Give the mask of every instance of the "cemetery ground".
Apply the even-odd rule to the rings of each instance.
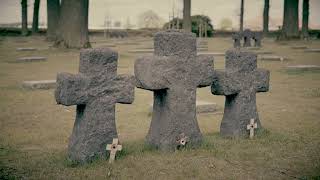
[[[131,105],[116,104],[116,120],[120,141],[123,146],[123,151],[119,153],[115,164],[110,164],[104,159],[96,160],[92,164],[78,165],[69,162],[66,155],[68,142],[73,126],[75,117],[75,106],[67,107],[57,105],[53,94],[54,90],[26,90],[21,87],[22,81],[45,80],[55,79],[58,72],[78,73],[79,57],[79,50],[68,50],[51,48],[49,43],[45,41],[45,37],[38,36],[25,38],[19,37],[0,37],[0,178],[55,179],[184,179],[311,179],[320,177],[320,70],[312,70],[308,71],[292,70],[288,71],[285,67],[289,65],[320,65],[320,53],[307,53],[302,49],[294,49],[290,46],[308,46],[308,48],[320,48],[320,41],[294,41],[282,43],[278,43],[269,38],[263,40],[263,50],[270,51],[275,55],[286,57],[285,61],[258,61],[259,68],[269,69],[271,73],[269,92],[257,94],[257,103],[260,119],[265,130],[259,132],[253,140],[245,139],[227,139],[220,137],[219,132],[220,123],[223,115],[224,97],[212,95],[209,87],[197,90],[197,100],[216,102],[219,106],[219,113],[198,114],[198,120],[204,140],[201,146],[195,149],[186,148],[180,151],[169,153],[160,152],[145,145],[144,142],[151,120],[149,109],[153,99],[152,92],[135,88],[135,102]],[[118,74],[126,73],[133,74],[134,60],[142,54],[128,53],[130,49],[144,48],[152,44],[152,38],[141,38],[116,40],[102,40],[102,37],[91,37],[93,47],[104,47],[114,43],[117,47],[110,47],[119,52]],[[233,45],[231,37],[207,39],[209,52],[224,52]],[[16,59],[30,56],[40,56],[47,57],[47,61],[35,62],[16,63]],[[216,56],[215,61],[215,69],[224,69],[224,56]],[[35,47],[37,51],[16,51],[22,47]],[[140,45],[131,43],[125,44],[129,42],[139,41]],[[119,41],[124,43],[115,43]]]

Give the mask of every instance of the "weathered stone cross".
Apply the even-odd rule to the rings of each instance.
[[[247,130],[249,130],[250,134],[249,136],[251,140],[254,136],[254,129],[257,129],[258,127],[257,123],[255,123],[254,119],[251,119],[250,122],[251,123],[247,125]]]
[[[211,89],[213,94],[218,95],[226,95],[224,114],[220,129],[220,132],[222,136],[236,137],[248,135],[247,126],[251,118],[255,119],[257,124],[257,128],[261,127],[258,115],[256,103],[256,92],[267,92],[269,89],[269,78],[270,74],[268,70],[261,69],[257,69],[257,55],[249,52],[243,52],[239,50],[230,50],[226,52],[226,72],[216,71]]]
[[[255,43],[254,46],[257,47],[261,47],[261,41],[263,37],[262,32],[254,32],[253,34],[253,38]]]
[[[110,163],[112,163],[115,159],[115,158],[117,151],[121,151],[122,149],[122,145],[119,145],[119,141],[116,137],[115,140],[114,138],[112,144],[108,144],[106,148],[107,151],[110,151],[109,162]]]
[[[232,38],[234,41],[234,48],[238,48],[242,46],[241,45],[242,33],[238,32],[237,32],[233,34],[232,33]]]
[[[213,67],[213,57],[209,56],[197,56],[196,45],[196,38],[194,34],[183,32],[176,30],[168,30],[168,31],[156,33],[154,39],[154,45],[155,49],[154,56],[147,56],[137,59],[135,63],[135,74],[137,81],[137,87],[148,90],[154,91],[154,100],[152,120],[147,139],[148,143],[162,150],[175,150],[176,146],[176,138],[183,132],[188,138],[190,146],[195,145],[201,142],[202,136],[196,118],[196,91],[197,87],[203,87],[208,86],[212,83]]]
[[[253,34],[251,30],[247,29],[243,31],[244,44],[242,45],[245,47],[251,47],[251,40],[253,36]]]
[[[115,103],[120,103],[129,104],[133,102],[134,98],[134,86],[135,81],[133,76],[125,75],[121,75],[117,76],[117,64],[118,54],[108,49],[89,49],[87,50],[82,50],[80,56],[80,63],[79,74],[75,75],[67,73],[60,73],[57,77],[57,88],[55,94],[57,103],[68,106],[77,105],[77,112],[73,130],[69,143],[68,150],[69,158],[74,161],[81,162],[86,162],[90,161],[97,156],[102,157],[106,155],[105,146],[106,148],[107,143],[111,143],[113,138],[118,136],[115,123]]]

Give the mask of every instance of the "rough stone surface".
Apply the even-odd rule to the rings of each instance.
[[[253,37],[253,32],[251,30],[247,29],[243,31],[243,36],[244,42],[243,46],[246,47],[251,47],[251,40]]]
[[[253,33],[253,37],[251,38],[253,38],[255,43],[254,46],[257,47],[261,47],[261,45],[262,47],[261,42],[263,38],[263,36],[262,32],[253,32],[252,35]]]
[[[201,142],[202,136],[196,118],[196,91],[197,87],[203,87],[211,85],[213,73],[213,57],[205,55],[197,56],[196,39],[195,34],[174,30],[156,33],[154,39],[155,49],[154,56],[145,56],[136,60],[134,69],[138,88],[154,91],[154,98],[152,120],[150,128],[147,137],[147,143],[162,150],[173,150],[177,147],[176,138],[183,133],[190,139],[188,145],[192,146],[197,145]]]
[[[234,42],[234,48],[240,48],[241,46],[241,40],[243,36],[242,37],[242,33],[238,32],[237,32],[233,34],[232,33],[232,38]]]
[[[259,120],[256,103],[256,92],[267,92],[269,89],[269,78],[270,74],[269,71],[262,69],[257,69],[257,56],[253,53],[247,52],[243,52],[239,50],[229,50],[226,54],[226,72],[216,71],[215,73],[213,83],[211,88],[213,95],[222,95],[226,96],[224,114],[220,129],[221,135],[227,137],[239,137],[248,136],[247,125],[250,121],[250,119],[255,119],[258,124],[258,128],[261,128],[261,124]]]
[[[38,62],[45,61],[48,59],[45,57],[22,57],[24,58],[19,58],[15,61],[18,62],[19,64],[19,62],[23,63],[24,62]]]
[[[216,103],[209,102],[205,101],[196,101],[196,111],[198,114],[207,113],[214,113],[218,111],[218,107]],[[150,104],[150,111],[152,114],[153,110],[153,104]]]
[[[39,81],[25,81],[22,83],[22,87],[25,89],[35,90],[38,89],[45,90],[50,89],[54,89],[56,86],[56,80],[43,80]]]
[[[55,96],[57,103],[67,106],[77,105],[77,111],[76,118],[72,134],[69,141],[68,152],[69,158],[74,161],[81,162],[87,162],[96,157],[101,157],[106,155],[105,149],[107,144],[111,144],[113,139],[118,137],[115,122],[115,103],[131,104],[134,99],[134,86],[135,80],[133,76],[125,75],[117,75],[117,66],[118,54],[108,49],[89,49],[87,50],[82,50],[80,54],[80,61],[79,74],[75,75],[67,73],[60,73],[57,77],[57,86]]]

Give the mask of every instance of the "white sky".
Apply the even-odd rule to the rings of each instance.
[[[138,14],[151,9],[164,19],[167,21],[174,5],[176,11],[182,10],[182,0],[103,0],[90,0],[89,21],[89,28],[98,28],[103,26],[104,22],[104,18],[108,15],[113,21],[121,21],[123,25],[126,24],[128,17],[132,24],[136,24]],[[232,20],[234,28],[237,28],[239,23],[239,17],[238,17],[240,5],[240,0],[192,0],[192,14],[204,14],[209,16],[212,20],[215,28],[219,28],[220,22],[223,18],[228,18]],[[262,17],[264,0],[245,0],[245,27],[255,29],[261,29],[262,25]],[[0,0],[0,24],[5,23],[13,23],[21,21],[20,4],[20,0]],[[282,24],[283,8],[283,0],[270,0],[271,5],[270,10],[270,27],[275,28]],[[310,27],[320,29],[320,0],[310,0]],[[40,17],[40,23],[46,23],[46,0],[41,0]],[[29,0],[29,21],[31,22],[32,18],[33,4],[33,0]],[[302,0],[300,0],[300,11],[302,8]]]

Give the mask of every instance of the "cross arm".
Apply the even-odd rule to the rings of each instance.
[[[134,100],[135,79],[134,77],[135,76],[127,75],[120,75],[115,78],[116,83],[116,101],[117,103],[128,104],[132,104]]]
[[[241,77],[240,79],[237,75],[237,73],[228,73],[221,71],[217,70],[219,71],[215,71],[213,77],[213,82],[211,86],[211,90],[212,94],[217,95],[230,95],[239,93],[239,92],[241,88]]]
[[[255,83],[256,91],[259,92],[265,92],[269,91],[270,72],[270,71],[263,69],[258,69],[255,73],[256,79]]]
[[[143,89],[154,91],[155,90],[167,89],[169,83],[165,77],[166,77],[166,68],[167,70],[166,58],[155,56],[146,56],[140,58],[135,61],[134,69],[134,73],[136,78],[136,87]]]
[[[199,81],[200,81],[198,87],[203,87],[210,86],[212,83],[214,71],[213,69],[214,61],[214,57],[210,55],[198,55],[197,57],[197,61],[198,67],[197,67],[200,72],[199,71],[200,76]]]
[[[82,75],[81,74],[75,75],[68,73],[59,73],[57,76],[57,86],[55,92],[55,98],[57,103],[60,104],[64,105],[69,106],[73,105],[86,104],[87,100],[88,99],[86,90],[89,84],[89,79]]]

